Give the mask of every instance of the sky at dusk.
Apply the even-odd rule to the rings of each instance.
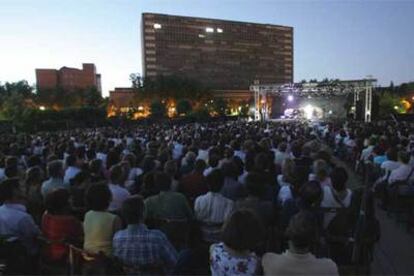
[[[130,86],[129,74],[135,72],[141,73],[140,22],[142,12],[151,12],[253,22],[285,25],[294,27],[294,80],[332,78],[348,79],[361,78],[371,75],[378,79],[380,85],[388,85],[392,79],[395,84],[414,80],[414,1],[368,1],[313,1],[309,0],[297,1],[259,0],[202,0],[0,0],[0,82],[13,81],[27,79],[31,84],[35,84],[35,68],[58,68],[65,66],[80,68],[82,63],[95,63],[98,71],[102,76],[103,96],[108,95],[108,91],[115,87]]]

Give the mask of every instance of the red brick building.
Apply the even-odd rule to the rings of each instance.
[[[84,89],[94,87],[101,93],[101,75],[96,73],[96,68],[94,64],[90,63],[82,63],[82,69],[63,67],[58,70],[54,69],[36,69],[36,73],[37,87],[38,90],[47,89],[52,89],[58,87],[68,91],[73,91],[77,89]]]

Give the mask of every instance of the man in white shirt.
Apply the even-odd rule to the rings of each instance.
[[[77,167],[77,163],[76,165],[77,160],[76,156],[72,155],[69,155],[66,159],[66,166],[67,166],[64,177],[64,183],[66,184],[70,184],[70,180],[74,178],[81,170]]]
[[[129,198],[130,194],[128,190],[127,189],[123,187],[123,180],[125,179],[124,170],[122,166],[120,165],[114,165],[110,170],[110,179],[109,188],[110,190],[112,195],[112,199],[110,204],[108,208],[109,211],[115,211],[120,210],[124,201],[128,198]]]
[[[370,138],[368,143],[369,143],[366,148],[362,150],[360,158],[361,161],[368,161],[374,149],[375,144],[375,140],[374,138]]]
[[[216,242],[219,238],[221,229],[221,225],[230,215],[234,207],[234,201],[224,197],[220,192],[224,184],[224,176],[220,170],[214,170],[206,177],[207,184],[209,188],[209,192],[196,198],[194,206],[195,216],[198,221],[202,222],[202,226],[201,226],[204,238],[207,241]]]
[[[310,248],[315,239],[317,226],[316,219],[313,215],[305,211],[302,211],[293,217],[290,222],[286,232],[289,239],[289,249],[282,254],[266,253],[262,258],[262,263],[264,275],[339,275],[337,266],[331,259],[323,258],[317,258],[310,252]]]
[[[277,165],[282,166],[283,163],[285,159],[289,158],[289,154],[287,152],[287,144],[283,142],[279,144],[278,148],[275,153],[274,162]]]
[[[30,255],[33,255],[37,253],[38,249],[36,242],[36,237],[40,235],[40,231],[30,214],[27,213],[26,208],[23,204],[24,200],[24,197],[19,187],[19,180],[16,178],[10,178],[0,183],[0,193],[2,196],[4,201],[0,208],[0,235],[10,239],[8,240],[18,239],[27,250]]]
[[[408,164],[410,160],[410,156],[407,152],[403,151],[398,152],[398,157],[400,165],[400,166],[392,171],[388,179],[388,184],[392,184],[398,181],[403,181],[407,180],[409,181],[412,179],[413,175],[413,170],[414,168]]]

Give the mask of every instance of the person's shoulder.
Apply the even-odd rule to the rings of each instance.
[[[265,267],[266,267],[283,257],[283,255],[269,252],[270,253],[265,253],[262,257],[262,266]]]
[[[333,275],[337,275],[338,273],[338,269],[336,263],[332,260],[328,258],[317,258],[318,266],[322,271],[322,269],[328,274]]]

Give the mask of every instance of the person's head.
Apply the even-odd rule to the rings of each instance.
[[[383,148],[379,146],[375,146],[373,150],[373,152],[375,155],[376,156],[380,156],[384,155],[384,150]]]
[[[137,167],[136,166],[136,156],[134,154],[130,153],[126,154],[123,158],[122,161],[124,161],[128,162],[131,168]]]
[[[168,160],[164,165],[164,172],[171,176],[177,175],[176,174],[178,169],[177,166],[177,162],[174,160]]]
[[[255,197],[259,197],[259,198],[263,196],[266,190],[265,184],[265,180],[263,175],[259,173],[255,172],[249,172],[246,177],[245,183],[248,194]]]
[[[102,172],[103,164],[102,160],[98,159],[94,159],[89,162],[89,169],[92,174],[100,174]]]
[[[397,161],[398,159],[398,153],[396,149],[392,147],[388,149],[386,153],[387,159],[387,160],[392,161]]]
[[[278,145],[278,149],[279,151],[284,153],[285,151],[286,153],[287,147],[287,143],[283,142],[282,142]]]
[[[348,174],[346,170],[344,168],[340,167],[335,167],[337,168],[334,168],[330,175],[331,180],[333,188],[337,191],[340,192],[345,190],[346,188],[346,183],[348,179]]]
[[[112,195],[110,190],[109,189],[108,185],[107,185],[103,183],[98,183],[100,184],[94,184],[90,186],[86,193],[86,204],[88,209],[95,211],[106,211],[109,206],[112,199]]]
[[[410,160],[410,154],[408,152],[404,151],[399,151],[398,154],[398,159],[401,163],[406,164],[408,164]]]
[[[66,159],[66,166],[68,167],[72,166],[76,166],[76,163],[77,159],[75,155],[69,155]]]
[[[64,174],[63,165],[63,164],[60,160],[56,160],[48,163],[47,169],[49,177],[52,178],[62,178]]]
[[[37,166],[33,166],[35,167],[31,167],[26,171],[25,178],[25,182],[27,186],[35,185],[39,185],[42,183],[43,177],[43,172],[41,168]]]
[[[143,221],[144,207],[144,201],[141,195],[135,195],[128,198],[123,202],[121,210],[123,217],[126,220],[127,224],[138,224],[142,222]]]
[[[47,212],[53,215],[61,215],[65,214],[69,211],[70,207],[69,201],[70,195],[69,191],[66,189],[61,188],[59,189],[53,190],[53,191],[47,194],[44,201]]]
[[[204,169],[205,171],[206,165],[206,164],[204,160],[200,159],[196,160],[194,167],[194,171],[198,173],[203,173]]]
[[[286,235],[290,241],[290,246],[293,246],[293,249],[300,250],[304,253],[308,252],[312,244],[315,240],[317,233],[317,222],[315,217],[310,212],[306,211],[300,211],[299,213],[292,217],[286,230]]]
[[[300,158],[302,154],[302,146],[300,142],[298,141],[294,141],[291,146],[291,150],[292,154],[295,158]]]
[[[0,201],[3,202],[12,202],[20,200],[22,195],[20,189],[19,179],[17,178],[9,178],[5,180],[3,180],[0,184]]]
[[[242,209],[235,211],[225,223],[221,234],[223,243],[230,248],[237,251],[254,250],[258,245],[262,241],[264,232],[264,227],[261,222],[259,218],[251,211],[247,209]]]
[[[310,181],[302,185],[302,186],[299,193],[303,204],[303,206],[305,209],[319,206],[320,202],[322,198],[322,190],[319,182],[317,181]]]
[[[218,166],[220,158],[219,157],[217,154],[211,154],[209,157],[208,163],[210,167],[215,168]]]
[[[112,184],[116,184],[119,185],[123,184],[122,182],[124,178],[124,168],[121,166],[123,165],[115,165],[111,167],[110,172],[110,180]]]
[[[210,191],[216,193],[220,192],[220,191],[224,184],[224,176],[221,170],[219,169],[215,169],[209,173],[206,178],[206,181]]]
[[[319,181],[323,181],[328,175],[328,166],[325,160],[319,159],[317,160],[315,160],[313,164],[313,171],[314,173],[317,177]]]
[[[161,191],[169,191],[171,188],[171,179],[168,174],[167,174],[163,172],[156,172],[154,176],[154,180],[155,184],[159,187]]]

